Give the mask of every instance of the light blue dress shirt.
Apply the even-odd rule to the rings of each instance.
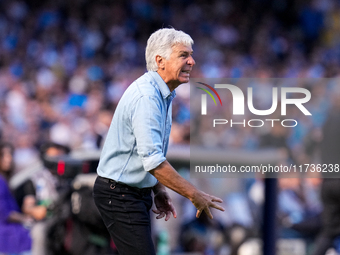
[[[167,85],[157,72],[149,71],[132,83],[125,92],[119,102],[114,114],[103,148],[97,170],[98,175],[139,188],[152,187],[157,184],[157,179],[148,172],[155,168],[166,160],[166,155],[168,147],[172,118],[172,101],[176,94],[175,91],[171,92]]]

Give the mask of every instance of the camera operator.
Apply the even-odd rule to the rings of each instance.
[[[51,142],[49,142],[41,146],[40,151],[41,160],[44,162],[44,168],[32,176],[31,179],[24,183],[21,187],[19,193],[22,193],[17,197],[18,201],[22,203],[21,208],[23,213],[34,218],[36,222],[32,228],[31,232],[33,243],[32,251],[34,255],[46,255],[47,253],[46,247],[47,239],[47,232],[51,224],[49,217],[48,207],[54,203],[59,198],[58,191],[59,181],[56,175],[54,176],[55,171],[46,163],[46,158],[52,158],[61,157],[69,154],[70,150],[68,147]]]

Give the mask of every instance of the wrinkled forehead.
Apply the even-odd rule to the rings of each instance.
[[[190,44],[177,43],[172,46],[172,52],[187,52],[191,53],[193,52],[192,45]]]

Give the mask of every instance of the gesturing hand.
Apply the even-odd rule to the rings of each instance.
[[[199,218],[203,210],[207,214],[210,219],[214,218],[213,217],[210,211],[210,207],[216,208],[217,209],[221,211],[222,211],[226,210],[222,207],[216,204],[215,202],[221,203],[224,201],[223,200],[219,198],[205,193],[201,191],[200,191],[196,193],[191,201],[197,209],[196,217]]]
[[[170,218],[172,213],[174,218],[178,217],[177,216],[177,213],[173,205],[170,197],[166,191],[160,191],[154,195],[154,201],[156,208],[157,209],[152,209],[153,212],[159,215],[155,218],[158,219],[160,219],[164,217],[165,215],[165,221],[168,221]]]

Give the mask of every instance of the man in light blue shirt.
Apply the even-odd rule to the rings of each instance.
[[[94,188],[94,197],[96,204],[120,254],[133,254],[146,255],[155,254],[154,248],[151,237],[150,211],[152,204],[151,190],[154,194],[154,201],[156,208],[153,212],[157,214],[157,219],[165,217],[166,222],[172,214],[176,219],[177,213],[166,190],[165,186],[190,199],[197,209],[196,218],[204,211],[211,218],[210,206],[223,211],[224,209],[215,202],[222,203],[221,199],[207,194],[199,190],[179,175],[166,159],[168,145],[171,126],[172,107],[172,101],[176,94],[174,90],[181,84],[189,82],[190,74],[195,62],[192,56],[192,47],[193,41],[190,36],[181,31],[165,28],[154,32],[148,40],[146,50],[146,59],[148,72],[132,83],[122,97],[116,109],[102,152],[97,171],[98,175]]]
[[[164,161],[166,160],[165,156],[167,151],[172,118],[171,103],[176,94],[175,91],[170,92],[169,88],[157,72],[149,71],[131,84],[122,97],[116,110],[106,139],[104,145],[98,169],[98,175],[118,181],[134,187],[141,188],[152,187],[157,184],[157,180],[149,171],[154,169]]]

